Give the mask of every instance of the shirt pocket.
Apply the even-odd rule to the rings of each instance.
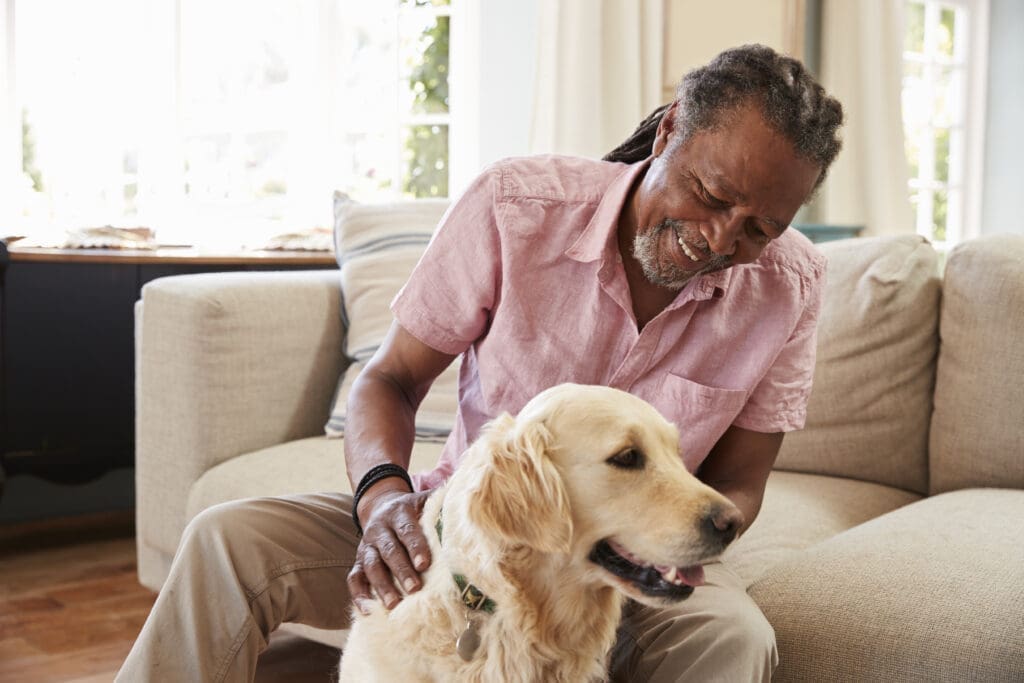
[[[680,449],[687,468],[694,471],[706,457],[711,449],[740,413],[747,402],[748,392],[744,390],[725,389],[701,384],[675,374],[668,373],[650,402],[671,422],[678,428],[680,435]]]

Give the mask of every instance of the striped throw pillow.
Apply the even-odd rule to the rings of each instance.
[[[341,193],[334,193],[334,228],[335,250],[340,269],[342,297],[342,318],[347,332],[344,351],[351,363],[340,379],[325,432],[328,437],[340,437],[344,434],[347,402],[351,388],[358,374],[380,346],[393,321],[389,305],[408,278],[423,252],[449,203],[447,199],[408,200],[384,204],[359,204]],[[437,378],[421,404],[416,417],[416,440],[444,442],[453,427],[458,401],[458,360]]]

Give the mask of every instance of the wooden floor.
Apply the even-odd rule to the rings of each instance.
[[[137,584],[132,513],[114,513],[0,527],[0,683],[87,683],[111,682],[134,641],[154,601],[155,594]],[[260,656],[256,679],[258,683],[285,681],[298,683],[331,681],[336,675],[338,650],[283,633],[273,635],[269,649]]]

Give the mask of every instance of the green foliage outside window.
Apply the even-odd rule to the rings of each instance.
[[[406,171],[403,186],[404,191],[414,197],[448,197],[448,125],[418,125],[410,127],[405,144]],[[424,47],[422,62],[413,69],[409,79],[409,86],[414,96],[413,113],[439,114],[448,113],[449,25],[449,16],[439,16],[434,24],[425,29],[419,40]]]
[[[42,176],[40,171],[35,164],[35,143],[31,128],[28,122],[27,115],[27,111],[22,110],[22,171],[31,178],[33,185],[33,189],[40,193],[43,189]]]

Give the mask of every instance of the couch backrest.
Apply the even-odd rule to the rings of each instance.
[[[1024,235],[992,235],[966,242],[951,250],[945,271],[940,326],[940,344],[930,442],[931,493],[970,487],[995,487],[1024,488]]]
[[[828,260],[827,284],[818,329],[817,363],[805,430],[787,435],[775,467],[781,469],[848,477],[889,485],[924,494],[928,487],[928,430],[934,381],[940,285],[937,254],[924,239],[913,234],[845,240],[818,245]]]

